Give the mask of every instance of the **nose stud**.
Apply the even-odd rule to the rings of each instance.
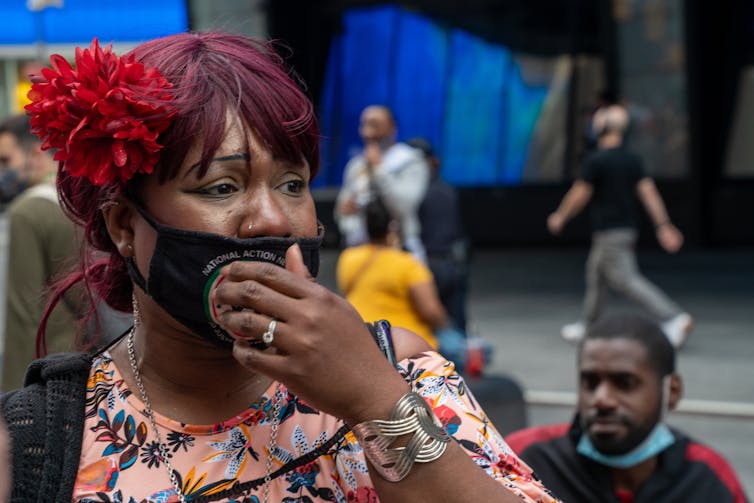
[[[249,223],[248,226],[248,231],[252,231],[254,225],[253,223]]]

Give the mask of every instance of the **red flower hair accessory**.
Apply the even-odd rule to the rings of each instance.
[[[56,148],[55,159],[64,162],[65,169],[73,176],[84,176],[97,187],[114,182],[125,183],[137,173],[152,173],[162,147],[157,141],[159,134],[168,128],[175,112],[171,107],[172,95],[168,90],[173,86],[156,68],[148,68],[136,61],[134,55],[120,57],[113,53],[109,44],[103,51],[95,37],[89,49],[76,48],[76,70],[61,55],[51,55],[52,69],[44,68],[28,93],[31,103],[25,107],[30,116],[32,131],[43,140],[42,149]]]

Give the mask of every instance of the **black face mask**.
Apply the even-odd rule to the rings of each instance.
[[[0,203],[9,203],[18,195],[28,187],[27,181],[19,177],[18,171],[13,168],[7,168],[0,176]]]
[[[285,253],[292,244],[298,243],[302,253],[304,262],[312,276],[317,276],[319,265],[319,250],[324,232],[323,226],[319,225],[318,236],[314,238],[293,238],[265,237],[241,239],[228,237],[211,233],[178,229],[160,224],[137,205],[139,211],[145,219],[157,232],[157,241],[150,261],[148,280],[144,278],[137,268],[133,258],[128,258],[126,262],[131,279],[170,315],[198,335],[216,344],[226,347],[232,347],[234,338],[217,324],[218,306],[212,305],[210,295],[214,288],[222,281],[219,272],[222,267],[236,260],[266,262],[285,267]]]

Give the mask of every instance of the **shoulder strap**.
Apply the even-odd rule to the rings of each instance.
[[[337,446],[351,429],[350,425],[344,424],[336,432],[331,438],[315,449],[301,456],[290,461],[277,470],[270,474],[270,480],[273,480],[299,467],[307,464],[324,455],[330,455],[334,454],[333,449],[337,450]],[[257,489],[265,483],[265,478],[262,477],[257,479],[241,483],[236,483],[230,488],[211,495],[197,497],[191,499],[192,503],[206,503],[235,497],[244,494],[248,491]]]
[[[12,441],[13,471],[13,489],[10,502],[70,502],[77,473],[83,436],[86,383],[91,365],[91,358],[83,354],[55,354],[31,364],[26,376],[25,387],[3,396],[0,403]]]

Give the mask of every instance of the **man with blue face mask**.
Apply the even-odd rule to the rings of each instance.
[[[644,503],[685,502],[746,503],[748,499],[732,467],[716,452],[666,424],[666,413],[677,405],[682,395],[681,377],[675,371],[675,351],[657,323],[635,315],[617,315],[603,318],[590,326],[578,351],[579,387],[577,413],[572,423],[533,427],[509,435],[505,440],[534,470],[536,474],[562,501],[584,503]]]

